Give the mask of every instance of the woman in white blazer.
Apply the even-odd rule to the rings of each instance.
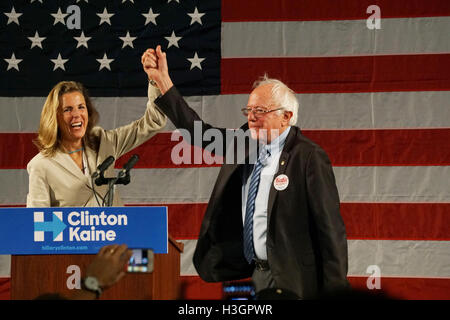
[[[111,154],[116,159],[148,140],[166,125],[166,116],[158,110],[153,102],[160,94],[159,89],[149,83],[147,108],[143,117],[127,125],[111,130],[105,130],[100,127],[96,126],[99,116],[92,103],[86,90],[82,84],[70,81],[59,82],[51,91],[44,105],[41,115],[38,137],[34,142],[40,152],[28,163],[27,168],[29,176],[29,191],[27,197],[27,207],[64,207],[101,206],[101,197],[105,197],[107,186],[95,187],[98,197],[94,195],[91,176],[99,165]],[[123,205],[119,196],[115,191],[113,206],[119,206]],[[105,177],[114,176],[113,165],[105,172]],[[145,67],[146,58],[145,53],[142,58],[142,63]]]

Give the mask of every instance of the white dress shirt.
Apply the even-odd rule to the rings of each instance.
[[[282,134],[269,144],[262,146],[269,151],[270,155],[267,159],[261,171],[261,175],[255,203],[255,209],[253,217],[253,238],[255,254],[258,259],[267,260],[266,242],[267,228],[267,211],[269,196],[269,194],[274,177],[278,169],[278,165],[282,150],[284,146],[286,138],[290,130],[289,126]],[[253,170],[252,172],[245,180],[242,187],[242,214],[243,224],[245,220],[248,191],[249,184]]]

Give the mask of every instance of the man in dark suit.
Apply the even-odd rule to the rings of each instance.
[[[347,274],[347,244],[345,228],[339,210],[339,197],[331,164],[327,155],[322,148],[302,135],[300,129],[296,127],[298,103],[294,93],[280,81],[266,78],[257,83],[249,98],[247,107],[242,110],[248,121],[241,129],[251,134],[251,140],[259,142],[256,155],[248,142],[245,148],[245,161],[240,161],[229,148],[236,148],[235,141],[224,145],[223,150],[215,150],[226,156],[213,190],[202,224],[193,262],[201,278],[209,282],[225,281],[252,277],[257,292],[267,288],[285,288],[295,293],[301,299],[313,298],[325,292],[331,292],[348,287]],[[226,137],[226,129],[215,128],[203,122],[197,114],[189,107],[173,85],[168,73],[166,56],[158,45],[157,50],[149,49],[143,55],[143,64],[153,83],[158,86],[162,95],[154,102],[167,115],[177,128],[182,128],[193,134],[196,120],[201,124],[202,133],[211,128],[218,130]],[[249,160],[253,154],[257,162]]]

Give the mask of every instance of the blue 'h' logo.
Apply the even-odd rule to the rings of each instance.
[[[53,212],[52,221],[44,221],[44,212],[34,212],[34,242],[44,242],[44,232],[52,232],[53,236],[53,241],[63,241],[63,232],[67,225],[63,221],[62,212]]]

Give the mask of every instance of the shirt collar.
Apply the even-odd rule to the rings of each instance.
[[[268,154],[272,155],[278,152],[283,148],[287,137],[289,133],[291,127],[289,126],[285,131],[269,144],[262,146],[270,153]]]

